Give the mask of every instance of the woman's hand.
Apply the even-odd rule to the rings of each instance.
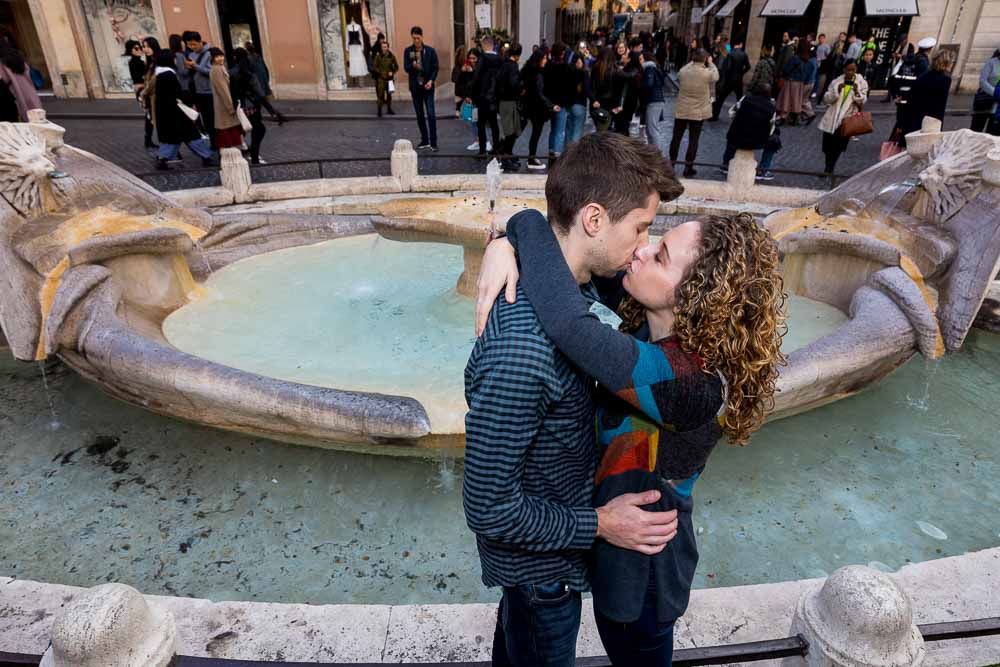
[[[505,296],[508,303],[513,304],[516,300],[516,289],[519,276],[516,259],[516,255],[512,246],[504,237],[489,243],[484,255],[477,283],[477,294],[475,310],[475,325],[476,335],[480,336],[484,331],[490,312],[497,297],[506,285]]]
[[[618,115],[622,111],[623,107],[619,106],[620,107],[616,107],[610,112],[614,115]]]

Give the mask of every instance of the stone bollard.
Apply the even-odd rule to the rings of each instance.
[[[65,133],[66,129],[49,121],[48,122],[45,110],[40,108],[28,110],[28,122],[30,127],[40,136],[46,141],[46,149],[51,152],[64,145],[63,137]]]
[[[395,142],[391,156],[391,175],[399,180],[403,192],[411,191],[415,177],[418,175],[418,156],[410,141],[405,139],[399,139]]]
[[[799,599],[790,633],[803,635],[810,645],[807,657],[785,658],[781,664],[789,667],[793,665],[813,667],[919,667],[925,660],[925,649],[922,635],[912,619],[911,601],[893,579],[886,574],[865,566],[851,565],[839,569],[829,576],[821,588],[806,592]]]
[[[738,150],[736,154],[729,164],[728,169],[727,184],[733,190],[745,193],[755,184],[757,163],[752,150]]]
[[[243,203],[250,200],[249,191],[251,183],[251,177],[248,163],[238,148],[222,148],[221,153],[221,181],[223,187],[233,192],[236,203]]]
[[[174,658],[176,651],[176,627],[172,614],[151,609],[142,595],[131,587],[116,582],[94,587],[75,597],[55,620],[52,630],[51,645],[42,658],[41,667],[166,667]]]

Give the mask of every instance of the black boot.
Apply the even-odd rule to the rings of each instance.
[[[377,110],[377,117],[381,118],[382,116],[382,105],[378,105]]]
[[[207,158],[202,158],[202,167],[212,167],[217,166],[214,160],[210,157],[205,157]]]
[[[387,114],[390,115],[396,115],[391,106],[391,102],[390,101],[387,105]]]
[[[166,159],[162,158],[158,158],[156,164],[156,169],[162,171],[170,170],[169,166]]]

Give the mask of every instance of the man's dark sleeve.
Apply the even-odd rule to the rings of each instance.
[[[439,71],[439,64],[438,57],[435,50],[431,49],[428,55],[428,68],[427,81],[436,81]]]

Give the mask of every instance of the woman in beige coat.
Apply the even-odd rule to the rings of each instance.
[[[857,64],[852,60],[845,65],[843,74],[831,82],[823,98],[828,107],[819,125],[819,129],[823,132],[822,150],[825,156],[825,173],[829,175],[833,173],[837,161],[850,142],[850,138],[841,136],[839,129],[844,120],[850,116],[861,111],[868,97],[869,85],[861,75],[857,74]]]
[[[234,102],[230,84],[230,78],[225,62],[225,54],[220,49],[213,47],[210,51],[212,62],[210,78],[212,88],[214,113],[216,146],[220,149],[227,148],[242,147],[244,132],[236,112],[236,106]]]
[[[692,61],[683,67],[678,74],[680,88],[675,107],[675,119],[669,153],[671,164],[676,163],[681,140],[686,130],[688,131],[688,145],[685,158],[686,164],[683,175],[689,178],[697,175],[693,165],[697,155],[700,134],[704,120],[712,117],[712,94],[719,79],[719,72],[705,49],[698,49],[693,54]]]

